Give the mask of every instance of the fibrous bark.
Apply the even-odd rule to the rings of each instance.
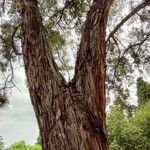
[[[38,8],[38,4],[37,0],[23,0],[19,1],[20,11],[22,18],[22,45],[25,68],[29,90],[31,99],[38,123],[41,137],[43,150],[108,150],[105,122],[105,49],[105,36],[108,12],[112,1],[110,0],[94,0],[90,10],[87,15],[87,17],[82,35],[80,47],[78,51],[74,77],[71,82],[67,83],[60,73],[51,53],[51,47],[49,46],[42,20]]]

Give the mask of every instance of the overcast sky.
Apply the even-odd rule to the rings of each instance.
[[[33,110],[29,97],[28,90],[25,85],[25,77],[23,68],[15,71],[16,77],[15,77],[18,89],[14,88],[9,96],[10,103],[8,106],[8,108],[2,109],[0,111],[0,136],[2,136],[5,144],[5,147],[7,147],[17,141],[24,140],[29,144],[34,144],[39,134],[35,116]]]

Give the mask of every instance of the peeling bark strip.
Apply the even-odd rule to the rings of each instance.
[[[87,16],[80,46],[77,57],[75,72],[75,76],[71,82],[67,84],[61,74],[59,73],[58,68],[52,56],[51,49],[48,44],[46,34],[42,23],[42,19],[39,12],[37,0],[20,0],[19,5],[21,9],[22,23],[22,45],[25,68],[29,90],[32,103],[38,122],[40,133],[42,140],[42,146],[43,150],[108,150],[108,145],[105,130],[105,57],[105,33],[108,13],[112,0],[94,0],[93,4]]]

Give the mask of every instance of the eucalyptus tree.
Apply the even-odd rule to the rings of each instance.
[[[10,2],[11,11],[8,11],[11,17],[11,23],[3,23],[3,33],[1,36],[2,43],[2,55],[6,60],[1,62],[1,68],[5,71],[9,63],[11,74],[6,79],[5,85],[9,82],[14,86],[13,77],[14,75],[12,62],[19,56],[23,56],[24,64],[31,101],[35,112],[39,127],[43,150],[75,150],[79,149],[94,150],[108,150],[108,145],[105,120],[106,115],[105,114],[106,101],[105,94],[106,66],[106,48],[110,48],[114,44],[119,49],[113,48],[114,52],[120,52],[120,45],[116,39],[115,34],[128,19],[150,4],[149,0],[143,1],[130,12],[112,31],[106,38],[106,31],[110,8],[113,3],[113,0],[95,0],[91,1],[77,0],[66,0],[61,3],[55,0],[53,1],[21,0]],[[78,49],[75,67],[75,74],[71,81],[67,82],[62,75],[58,66],[55,61],[53,53],[53,47],[56,49],[64,44],[60,29],[65,29],[65,27],[76,27],[76,31],[81,31],[81,41]],[[121,53],[119,53],[119,58],[116,64],[115,71],[119,76],[124,75],[125,69],[117,70],[126,64],[125,54],[135,46],[140,46],[148,39],[149,35],[148,33],[139,43],[130,45]],[[117,59],[107,52],[108,59],[109,63]],[[9,6],[7,6],[8,2],[3,0],[2,7],[7,10]],[[110,71],[109,74],[109,78],[107,77],[112,86],[114,83]],[[21,46],[22,50],[21,51],[17,42],[21,38]],[[84,24],[82,20],[87,11],[86,20]],[[10,87],[5,86],[1,89],[4,91]],[[112,44],[111,38],[115,42]],[[5,32],[13,34],[4,34]],[[58,43],[54,46],[55,42]]]

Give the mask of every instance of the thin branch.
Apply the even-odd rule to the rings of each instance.
[[[129,50],[137,46],[139,46],[139,49],[141,47],[146,40],[150,37],[150,32],[141,42],[131,45],[125,50],[120,58],[119,58],[114,70],[116,71],[114,71],[114,75],[115,77],[118,66],[120,63],[122,59]]]
[[[125,45],[121,42],[119,38],[115,37],[116,39],[121,45],[124,49],[126,49]]]
[[[3,85],[0,89],[0,94],[3,90],[3,94],[4,93],[6,89],[10,89],[14,87],[16,87],[16,86],[13,80],[14,80],[14,70],[12,62],[12,57],[11,59],[12,51],[9,56],[10,70],[10,75],[9,73],[5,79],[5,81]]]
[[[5,11],[5,5],[6,1],[4,0],[3,0],[1,4],[1,7],[4,14]]]
[[[112,38],[115,33],[119,30],[121,26],[123,26],[125,22],[126,22],[134,15],[142,9],[147,6],[150,5],[150,4],[149,0],[145,0],[144,2],[140,4],[135,8],[121,21],[114,29],[109,35],[106,41],[106,44],[108,42],[110,38]]]
[[[119,54],[119,58],[121,54],[121,51],[118,43],[114,35],[112,38],[117,47]]]
[[[14,82],[13,83],[14,75],[14,71],[11,59],[11,57],[9,61],[10,61],[10,67],[11,73],[7,75],[7,76],[4,83],[3,87],[0,88],[0,92],[3,91],[4,91],[9,88],[12,88],[16,86]],[[7,86],[11,83],[13,85],[9,86]]]

